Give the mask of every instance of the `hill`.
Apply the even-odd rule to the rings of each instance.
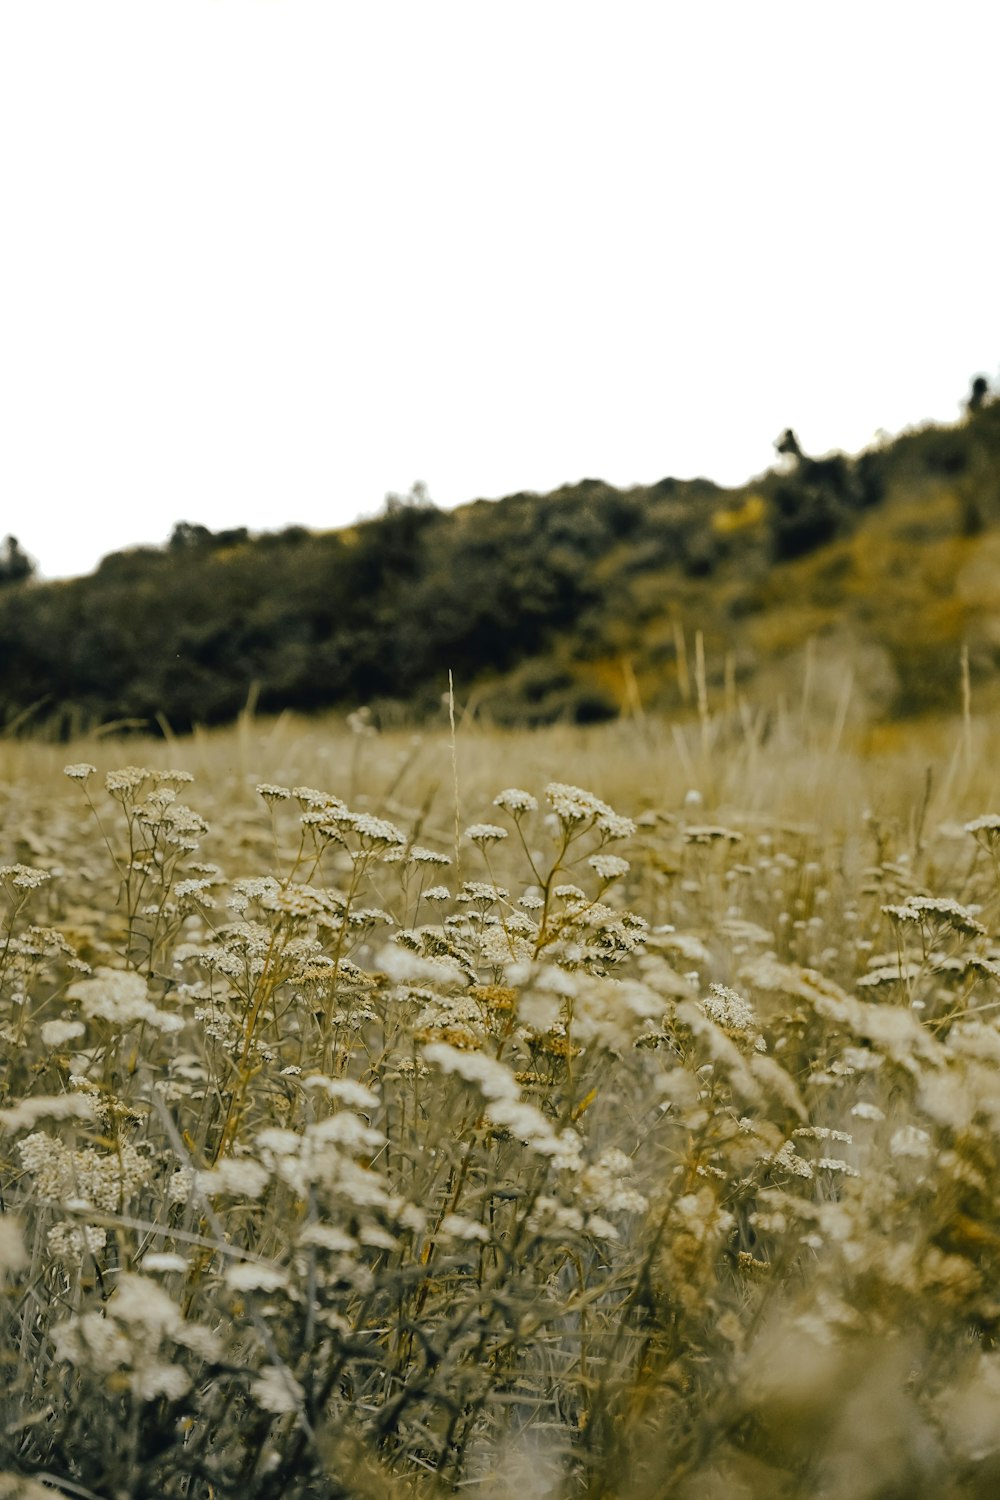
[[[56,583],[19,579],[0,589],[0,723],[9,734],[27,725],[62,735],[119,720],[180,730],[233,719],[250,699],[264,712],[369,705],[383,723],[436,713],[451,669],[463,699],[496,723],[591,722],[641,710],[675,710],[716,682],[734,698],[749,686],[783,691],[808,669],[820,693],[829,662],[849,662],[856,701],[876,720],[955,706],[957,665],[964,648],[975,678],[991,677],[1000,648],[1000,401],[986,402],[956,426],[920,428],[859,455],[809,459],[787,433],[782,465],[737,490],[670,478],[624,491],[592,478],[545,495],[522,493],[441,513],[417,494],[375,519],[325,534],[295,527],[259,536],[181,523],[166,546],[113,553],[90,576]]]

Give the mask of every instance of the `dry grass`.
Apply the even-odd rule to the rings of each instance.
[[[807,677],[800,702],[763,713],[736,702],[683,724],[643,721],[517,736],[458,722],[454,766],[448,732],[382,737],[288,717],[170,743],[0,744],[0,1183],[5,1377],[0,1395],[0,1494],[123,1497],[552,1496],[929,1497],[993,1496],[1000,1478],[1000,1210],[1000,1028],[997,848],[996,724],[969,717],[875,737],[852,727],[847,692],[819,695]]]

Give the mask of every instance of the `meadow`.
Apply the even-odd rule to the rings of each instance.
[[[0,1358],[0,1496],[273,1500],[345,1497],[756,1500],[993,1497],[1000,1489],[1000,1010],[998,720],[972,712],[875,730],[852,722],[847,698],[715,712],[703,694],[700,716],[509,732],[460,721],[419,735],[371,732],[364,719],[256,719],[174,740],[0,741]]]

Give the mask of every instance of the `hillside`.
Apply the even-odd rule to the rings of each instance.
[[[1000,403],[993,400],[954,427],[923,427],[853,458],[808,459],[791,440],[781,466],[740,489],[671,479],[622,491],[593,478],[546,495],[524,493],[443,513],[415,497],[349,529],[317,534],[298,527],[260,536],[180,524],[166,546],[111,554],[91,576],[59,582],[16,581],[0,590],[0,723],[8,734],[27,727],[61,735],[120,720],[180,730],[233,719],[249,700],[265,712],[369,705],[384,723],[436,713],[451,669],[463,701],[496,723],[593,722],[626,712],[676,710],[695,700],[697,678],[735,697],[750,686],[775,693],[799,689],[807,655],[816,692],[836,693],[847,663],[856,707],[877,721],[956,705],[958,662],[965,646],[974,682],[985,685],[1000,654]]]

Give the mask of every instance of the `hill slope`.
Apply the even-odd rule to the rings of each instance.
[[[689,699],[698,632],[709,677],[738,686],[779,682],[812,637],[816,661],[848,653],[863,702],[880,718],[955,705],[956,664],[964,644],[976,674],[991,674],[1000,653],[1000,403],[992,402],[955,427],[921,429],[853,459],[809,460],[792,448],[785,466],[736,491],[671,479],[623,491],[591,479],[546,495],[520,494],[443,513],[423,504],[395,504],[379,519],[319,535],[298,527],[258,537],[180,525],[168,545],[113,554],[89,577],[59,582],[18,582],[0,590],[0,726],[46,725],[56,733],[115,720],[167,721],[174,730],[232,719],[251,696],[266,711],[372,704],[383,719],[435,711],[450,668],[463,695],[498,722],[592,721],[639,707],[668,710]]]

